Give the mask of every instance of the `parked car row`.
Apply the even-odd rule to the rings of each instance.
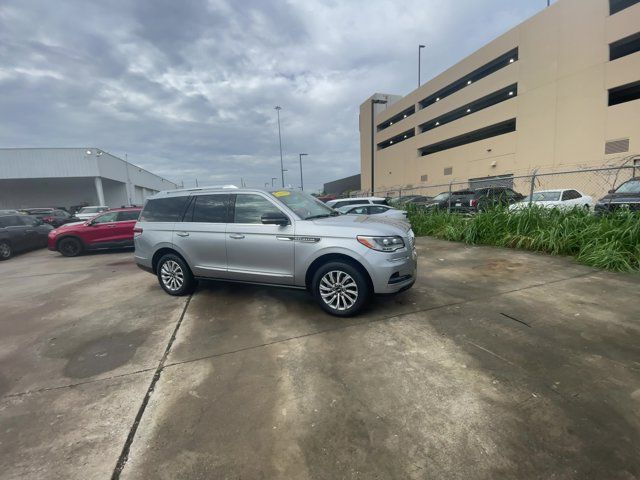
[[[525,196],[507,187],[488,187],[476,189],[466,189],[450,192],[442,192],[434,197],[425,199],[417,196],[398,197],[389,201],[390,205],[414,205],[417,209],[434,210],[449,210],[455,213],[474,213],[498,206],[508,207],[512,211],[520,210],[532,204],[544,208],[567,210],[576,208],[593,211],[597,214],[615,211],[624,208],[634,211],[640,211],[640,178],[633,178],[621,184],[618,188],[609,191],[607,195],[596,201],[590,196],[576,189],[567,188],[552,189],[535,191],[532,196]]]

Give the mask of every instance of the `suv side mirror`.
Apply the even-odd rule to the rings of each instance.
[[[261,220],[262,224],[269,225],[278,225],[283,226],[289,224],[289,220],[287,216],[279,212],[270,212],[262,215]]]

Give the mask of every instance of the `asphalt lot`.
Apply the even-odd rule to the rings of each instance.
[[[2,479],[110,479],[125,448],[126,461],[117,475],[124,479],[351,479],[640,478],[640,277],[595,271],[566,259],[493,248],[475,247],[419,238],[420,278],[413,289],[398,296],[378,299],[366,314],[346,321],[325,315],[305,292],[203,282],[191,298],[173,298],[163,293],[154,277],[135,268],[130,251],[65,258],[43,249],[0,263],[0,475]]]

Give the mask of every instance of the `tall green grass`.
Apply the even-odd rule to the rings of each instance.
[[[419,236],[431,236],[442,239],[477,245],[488,245],[515,248],[561,255],[572,255],[581,263],[599,268],[616,271],[640,271],[640,212],[620,211],[610,215],[596,216],[583,210],[563,211],[532,206],[518,211],[499,209],[490,210],[468,217],[444,212],[409,209],[409,217],[415,234]]]

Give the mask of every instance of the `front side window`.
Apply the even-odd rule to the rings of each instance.
[[[190,205],[189,211],[184,220],[187,221],[211,223],[227,223],[228,219],[228,215],[229,195],[216,194],[214,195],[202,195],[194,197],[192,207]],[[192,218],[187,218],[192,211]]]
[[[100,224],[116,222],[118,216],[118,212],[111,212],[95,217],[92,222],[94,224]]]
[[[351,210],[350,213],[357,214],[367,214],[367,207],[363,207],[356,207]]]
[[[282,212],[273,204],[261,196],[256,194],[237,194],[235,203],[234,220],[235,223],[255,224],[262,224],[261,216],[268,213],[282,214]]]
[[[0,218],[0,228],[15,226],[21,226],[23,222],[20,222],[20,217],[16,216],[3,216],[1,217]]]
[[[186,196],[180,196],[178,197],[173,197],[154,199],[148,201],[140,215],[140,221],[153,222],[175,222],[182,216],[188,197]]]

